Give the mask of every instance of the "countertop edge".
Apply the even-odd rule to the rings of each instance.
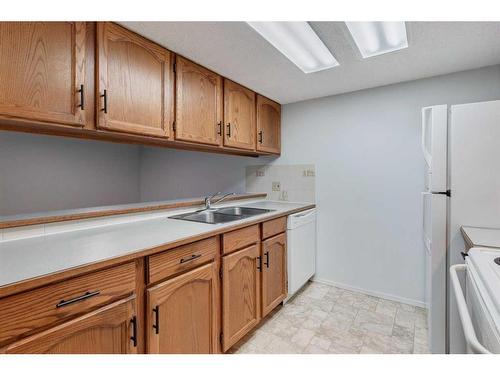
[[[237,223],[228,227],[218,228],[211,231],[165,243],[151,248],[141,249],[119,256],[84,264],[74,267],[27,279],[22,280],[17,282],[0,286],[0,298],[2,298],[15,294],[53,283],[62,281],[66,279],[104,269],[158,253],[180,246],[204,239],[210,237],[233,231],[238,229],[280,217],[287,216],[299,212],[308,210],[316,207],[316,204],[307,204],[302,207],[283,211],[267,216],[263,219],[259,218],[239,224]]]
[[[122,205],[124,208],[116,208],[120,205],[105,207],[95,207],[95,211],[82,212],[78,213],[71,213],[69,209],[67,214],[61,213],[52,215],[21,219],[17,219],[4,221],[0,221],[0,229],[19,227],[42,224],[79,220],[110,216],[162,210],[197,206],[204,203],[203,199],[199,198],[196,198],[183,201],[170,202],[166,201],[164,203],[160,202],[145,202],[143,207],[132,207],[126,208],[127,204]],[[247,194],[239,194],[225,199],[225,201],[231,201],[258,198],[263,198],[267,197],[267,193],[249,193]]]

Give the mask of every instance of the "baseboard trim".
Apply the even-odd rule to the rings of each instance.
[[[384,293],[379,292],[365,289],[353,286],[324,279],[315,277],[312,280],[312,281],[328,285],[333,286],[352,291],[358,292],[376,297],[383,298],[389,300],[419,307],[423,308],[427,308],[427,304],[424,302],[406,298]]]

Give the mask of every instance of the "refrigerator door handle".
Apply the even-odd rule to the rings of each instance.
[[[428,195],[432,195],[432,193],[428,192],[423,192],[421,193],[422,207],[422,230],[423,240],[426,250],[429,255],[431,255],[431,248],[432,242],[427,236],[427,234],[425,230],[425,196]]]
[[[425,143],[427,134],[426,117],[425,112],[430,109],[425,108],[423,109],[422,110],[422,133],[421,145],[424,158],[429,168],[431,168],[432,160],[432,155],[427,151]]]

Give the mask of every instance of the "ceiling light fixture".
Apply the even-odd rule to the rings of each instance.
[[[405,22],[345,22],[363,58],[370,57],[406,48],[408,47],[408,43]]]
[[[339,63],[307,22],[248,22],[248,24],[271,44],[305,73],[312,73],[331,68],[339,65]]]

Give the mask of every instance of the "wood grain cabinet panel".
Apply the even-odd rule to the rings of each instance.
[[[199,354],[216,353],[218,336],[217,327],[217,281],[215,265],[212,263],[193,270],[148,289],[147,294],[147,317],[148,353],[174,354]]]
[[[224,79],[224,146],[249,150],[255,150],[256,130],[256,122],[255,115],[256,109],[255,92],[244,87],[228,79]]]
[[[217,236],[206,239],[172,249],[162,253],[151,256],[148,261],[149,277],[149,282],[154,283],[173,275],[181,273],[213,260],[219,250],[219,240]]]
[[[287,225],[287,217],[285,216],[270,220],[262,223],[262,239],[265,239],[286,231]]]
[[[243,248],[260,241],[260,229],[258,224],[246,227],[222,234],[222,242],[223,254],[228,254],[237,250]]]
[[[269,153],[280,154],[281,150],[281,106],[277,103],[260,95],[257,95],[257,150]]]
[[[96,106],[98,128],[103,129],[136,134],[169,138],[173,119],[173,65],[172,54],[167,50],[146,39],[111,22],[100,22],[97,26],[97,34],[98,62],[97,66],[98,82]]]
[[[0,300],[0,347],[15,340],[72,318],[132,294],[135,289],[135,267],[133,262],[80,276],[54,284],[49,285],[1,299]]]
[[[176,56],[176,114],[175,139],[184,141],[214,145],[220,145],[222,138],[222,77],[207,69],[181,57]]]
[[[83,127],[85,123],[85,104],[81,101],[85,91],[85,61],[86,27],[85,22],[0,22],[0,116],[5,117]],[[83,92],[79,92],[83,86]]]
[[[131,297],[127,299],[119,301],[80,317],[57,326],[48,330],[14,343],[6,348],[0,350],[6,353],[16,354],[20,353],[27,354],[124,354],[137,352],[135,340],[138,334],[136,327],[135,312],[135,299]]]
[[[262,259],[263,263],[262,282],[262,316],[264,317],[286,298],[287,294],[287,285],[286,287],[287,273],[286,242],[286,234],[283,233],[262,242]]]
[[[260,282],[262,265],[259,245],[254,245],[247,248],[223,257],[222,262],[223,277],[222,278],[222,321],[223,333],[222,348],[224,352],[226,351],[254,327],[260,322]]]

